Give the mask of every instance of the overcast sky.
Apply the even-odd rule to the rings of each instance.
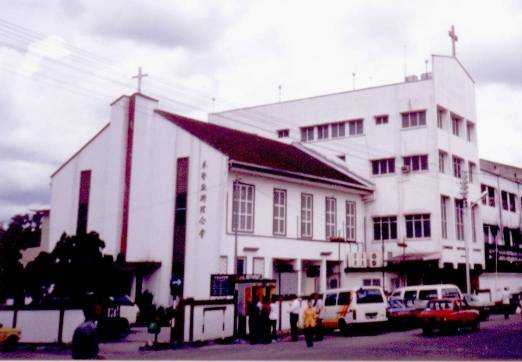
[[[480,157],[521,166],[522,160],[522,3],[513,1],[265,1],[152,1],[2,0],[0,16],[0,204],[0,220],[7,220],[15,213],[48,206],[50,174],[109,121],[109,103],[122,94],[131,94],[137,85],[131,78],[140,64],[148,75],[143,84],[143,92],[159,98],[161,108],[206,120],[208,112],[276,101],[278,96],[277,86],[282,84],[282,99],[298,98],[352,89],[352,72],[356,73],[356,88],[403,81],[405,62],[408,73],[418,74],[424,71],[426,59],[432,54],[450,54],[451,46],[447,31],[454,23],[458,37],[457,56],[476,80],[479,148]]]

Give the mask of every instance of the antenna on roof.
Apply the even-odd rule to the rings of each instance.
[[[404,44],[404,77],[406,78],[408,74],[407,73],[407,46],[408,45]]]
[[[355,82],[356,73],[354,72],[352,73],[353,83],[353,89],[355,90],[356,87]]]
[[[282,89],[282,85],[280,85],[282,84],[278,85],[278,101],[281,102],[281,95]]]
[[[212,97],[212,112],[216,111],[215,110],[215,99],[216,101],[215,97]]]

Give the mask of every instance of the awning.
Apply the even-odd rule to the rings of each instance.
[[[413,262],[422,261],[437,260],[441,258],[441,252],[430,252],[428,253],[410,253],[403,255],[397,255],[393,257],[386,260],[389,264],[399,264],[403,262]]]
[[[161,262],[149,261],[134,261],[130,262],[126,262],[122,264],[117,264],[119,269],[125,271],[136,272],[149,273],[158,269],[161,267]]]

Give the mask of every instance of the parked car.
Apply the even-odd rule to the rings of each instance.
[[[495,304],[487,295],[483,294],[464,294],[463,297],[466,302],[469,306],[478,310],[480,314],[480,320],[486,320],[493,311]]]
[[[11,351],[15,349],[21,336],[21,330],[14,328],[4,327],[0,322],[0,348],[4,351]]]
[[[418,318],[419,310],[411,305],[406,305],[401,299],[388,299],[387,316],[388,320],[391,327],[396,328],[402,328],[406,327],[413,326],[418,322]]]
[[[474,330],[479,330],[480,326],[480,321],[479,310],[469,307],[463,299],[451,298],[438,298],[432,300],[429,302],[425,311],[419,313],[419,317],[422,327],[423,334],[429,335],[436,329],[447,331],[456,330],[463,327],[470,327]]]
[[[406,303],[414,303],[414,306],[418,309],[424,309],[430,300],[434,298],[462,298],[462,294],[458,286],[451,284],[435,284],[433,285],[418,285],[402,287],[395,289],[390,297],[391,298],[398,298],[402,300]]]
[[[359,288],[345,288],[328,290],[324,293],[323,302],[325,308],[324,312],[323,325],[326,328],[340,329],[342,333],[347,333],[350,327],[357,325],[378,325],[387,323],[386,311],[387,303],[382,287],[361,287]]]

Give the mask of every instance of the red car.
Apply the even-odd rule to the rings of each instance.
[[[456,330],[462,327],[470,327],[474,330],[479,330],[480,326],[479,311],[475,309],[470,308],[465,301],[461,299],[445,298],[433,299],[428,303],[426,310],[420,313],[419,316],[422,326],[423,334],[427,335],[431,334],[434,329],[445,330]]]

